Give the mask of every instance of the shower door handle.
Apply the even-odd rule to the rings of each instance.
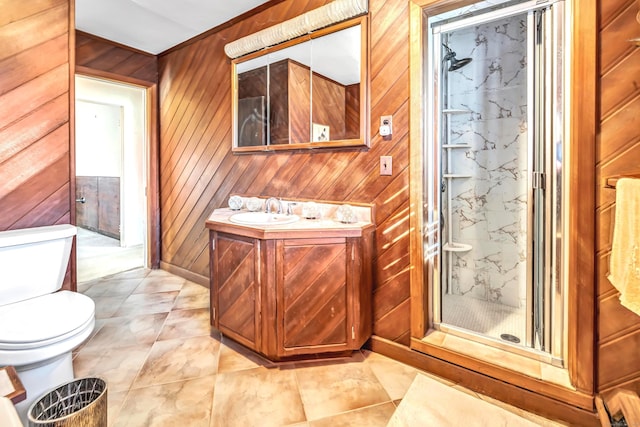
[[[533,189],[538,189],[545,190],[546,188],[546,174],[541,172],[533,172],[533,177],[532,175],[533,183]]]

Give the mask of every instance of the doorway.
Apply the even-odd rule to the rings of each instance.
[[[139,267],[147,267],[148,251],[147,221],[149,209],[146,194],[148,161],[147,109],[146,88],[92,77],[76,76],[76,222],[78,227],[77,246],[77,279],[80,283]]]

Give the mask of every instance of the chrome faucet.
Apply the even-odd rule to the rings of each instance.
[[[271,213],[272,211],[272,205],[271,207],[272,202],[276,202],[277,204],[277,213],[280,214],[282,213],[282,202],[278,199],[274,197],[271,197],[266,201],[265,206],[265,212],[267,213]]]
[[[294,202],[288,202],[287,205],[287,215],[293,215],[293,208],[298,204]]]

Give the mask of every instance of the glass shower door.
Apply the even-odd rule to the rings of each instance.
[[[553,285],[559,267],[554,259],[557,248],[556,217],[560,211],[558,198],[561,166],[554,154],[561,151],[561,138],[554,130],[554,122],[561,118],[556,112],[561,93],[554,78],[553,17],[545,12],[548,8],[533,2],[511,2],[496,13],[473,13],[461,17],[449,16],[431,23],[429,66],[433,77],[430,81],[429,110],[433,132],[426,143],[427,165],[432,165],[427,173],[425,199],[430,209],[425,213],[426,235],[430,236],[426,260],[433,289],[433,323],[438,329],[485,341],[549,352],[551,336]],[[439,251],[433,250],[435,238],[439,241]]]

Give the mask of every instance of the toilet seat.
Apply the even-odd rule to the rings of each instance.
[[[92,299],[79,293],[68,291],[61,291],[56,293],[50,294],[11,304],[0,306],[0,359],[2,359],[2,353],[17,351],[26,351],[54,345],[70,339],[80,335],[87,337],[93,328],[95,320],[95,305]]]

